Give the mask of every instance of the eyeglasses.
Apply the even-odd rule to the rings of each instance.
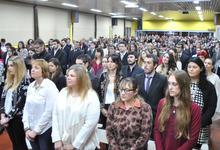
[[[119,92],[123,92],[128,93],[132,91],[134,91],[134,89],[119,89]]]

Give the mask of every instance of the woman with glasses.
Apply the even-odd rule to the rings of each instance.
[[[152,123],[152,111],[150,105],[144,102],[144,100],[137,94],[138,92],[137,83],[135,79],[129,77],[124,79],[120,82],[119,89],[120,94],[115,102],[111,104],[108,110],[108,116],[106,125],[107,137],[109,145],[109,150],[128,150],[126,149],[133,150],[147,150],[147,143],[149,139],[151,133]]]
[[[171,74],[168,80],[168,89],[165,98],[160,101],[158,105],[156,118],[155,121],[154,136],[157,150],[190,150],[196,145],[198,137],[201,124],[201,115],[200,108],[198,105],[191,101],[190,88],[190,79],[185,71],[176,71]]]
[[[105,128],[106,124],[107,110],[111,103],[114,102],[117,96],[118,89],[118,85],[121,79],[122,79],[121,68],[121,60],[119,55],[115,54],[111,54],[108,58],[108,71],[103,73],[100,78],[99,91],[99,95],[101,102],[101,115],[100,117],[102,125],[103,123],[103,128]]]

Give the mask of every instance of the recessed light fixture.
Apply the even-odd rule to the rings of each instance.
[[[72,7],[77,8],[78,6],[73,4],[67,3],[62,3],[62,5]]]
[[[199,2],[200,1],[196,0],[194,2],[194,4],[199,4]]]
[[[131,19],[138,20],[138,18],[136,18],[134,17],[134,18]]]
[[[39,0],[43,2],[49,1],[47,0]]]
[[[199,10],[200,12],[201,8],[200,6],[196,6],[195,8],[198,12]]]
[[[122,3],[126,5],[135,4],[137,5],[137,2],[132,2],[124,0],[121,0],[121,4]]]
[[[95,9],[90,9],[91,11],[98,12],[103,12],[101,10]]]
[[[114,13],[108,13],[109,15],[113,15],[113,16],[118,14]]]
[[[157,17],[164,18],[164,16],[160,15]]]
[[[156,13],[154,12],[149,12],[153,15],[156,15]]]
[[[138,8],[141,10],[145,12],[148,10],[144,8]]]

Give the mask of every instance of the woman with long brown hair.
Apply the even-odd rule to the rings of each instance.
[[[190,90],[190,79],[185,71],[176,71],[171,74],[168,80],[168,88],[165,99],[162,99],[158,105],[157,113],[155,121],[154,136],[157,150],[190,150],[196,145],[198,137],[201,124],[201,115],[200,108],[198,105],[191,101]]]

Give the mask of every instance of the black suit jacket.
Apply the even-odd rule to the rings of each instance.
[[[128,55],[127,51],[126,53],[121,61],[122,63],[122,65],[128,65],[127,59]],[[121,55],[120,53],[120,57],[121,59]]]
[[[75,65],[76,58],[80,55],[84,53],[82,50],[78,49],[76,50],[71,50],[70,53],[69,57],[68,64],[69,67],[73,65],[74,63]]]
[[[67,57],[67,61],[68,60],[71,48],[71,46],[70,48],[67,44],[66,46],[61,49],[66,53]]]
[[[85,53],[87,54],[91,57],[92,61],[94,59],[96,50],[93,50],[93,53],[90,49]]]
[[[56,52],[55,57],[54,54],[54,49],[52,49],[50,53],[51,53],[52,58],[57,58],[60,62],[63,72],[65,73],[67,68],[67,57],[65,53],[65,52],[60,49]]]
[[[154,125],[155,116],[156,118],[157,107],[160,100],[165,97],[165,93],[167,86],[167,78],[164,76],[156,72],[153,78],[150,86],[148,94],[145,90],[145,73],[140,74],[135,77],[138,83],[139,89],[138,94],[144,98],[145,102],[146,102],[151,105],[153,116],[153,123]]]
[[[128,73],[129,65],[126,65],[122,67],[122,72],[123,78],[130,77],[135,77],[136,76],[142,73],[144,73],[144,70],[136,64],[136,65],[133,69],[131,75],[131,76],[128,75]]]

